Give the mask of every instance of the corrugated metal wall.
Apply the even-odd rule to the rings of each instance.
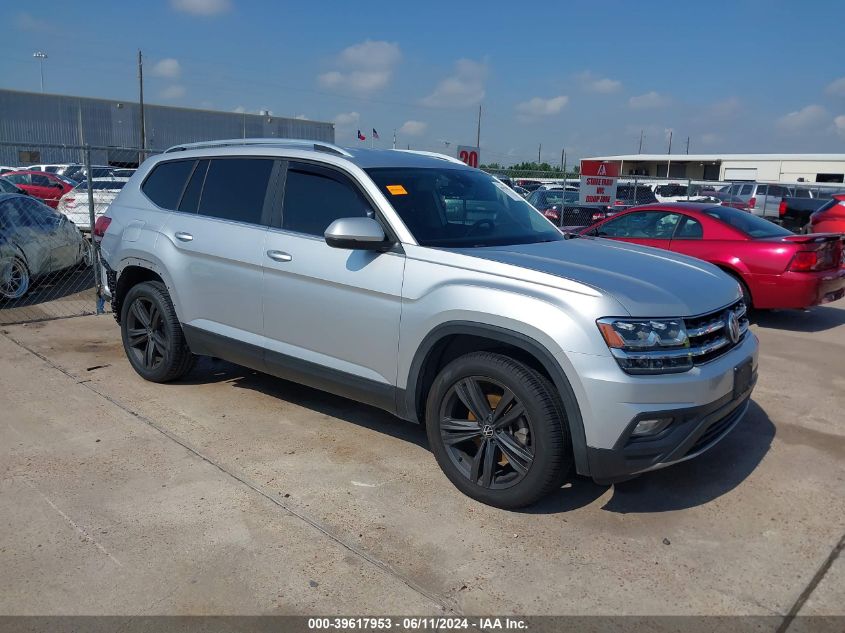
[[[17,148],[0,146],[0,165],[19,165],[18,151],[25,150],[25,144],[89,145],[99,147],[139,147],[139,105],[135,103],[79,97],[0,90],[0,141],[20,144]],[[176,144],[224,138],[263,137],[298,138],[334,143],[334,125],[329,123],[262,115],[189,109],[154,105],[145,105],[147,148],[161,150]],[[81,161],[78,150],[53,148],[41,150],[41,163]],[[108,164],[108,151],[92,152],[93,164]]]

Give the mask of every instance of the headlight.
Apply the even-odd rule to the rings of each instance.
[[[681,372],[691,369],[693,365],[685,323],[682,319],[620,319],[609,318],[597,320],[597,325],[611,352],[623,370],[631,374],[653,374]]]

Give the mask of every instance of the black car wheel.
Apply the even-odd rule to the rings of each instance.
[[[458,358],[443,369],[434,381],[428,397],[426,419],[429,442],[441,468],[454,485],[467,495],[489,505],[512,509],[529,505],[562,484],[572,460],[563,408],[555,389],[545,377],[527,366],[504,355],[486,352],[477,352]]]
[[[187,373],[192,367],[194,358],[188,347],[171,301],[164,285],[159,282],[144,282],[131,288],[123,301],[121,320],[121,331],[124,348],[130,363],[139,375],[147,380],[155,382],[166,382],[178,379]]]
[[[29,290],[31,283],[31,278],[29,270],[24,261],[18,257],[14,257],[8,268],[0,279],[0,297],[8,301],[12,301],[22,298]]]

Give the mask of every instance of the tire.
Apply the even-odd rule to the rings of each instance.
[[[9,276],[7,280],[0,279],[0,298],[7,301],[12,301],[20,299],[26,295],[32,284],[32,280],[29,269],[23,259],[19,257],[14,257],[9,272]]]
[[[179,379],[191,370],[195,359],[188,347],[180,324],[165,286],[162,282],[149,281],[133,286],[127,293],[122,303],[121,318],[121,332],[124,349],[130,364],[141,377],[148,381],[162,383]]]
[[[436,377],[429,392],[426,409],[426,428],[430,446],[440,467],[453,484],[466,495],[483,503],[505,509],[517,509],[530,505],[562,485],[573,461],[570,440],[562,403],[556,390],[549,380],[524,364],[504,355],[488,352],[474,352],[452,361]]]

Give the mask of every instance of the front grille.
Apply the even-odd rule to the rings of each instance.
[[[720,357],[741,342],[746,334],[749,326],[745,305],[741,299],[729,307],[700,316],[684,319],[689,339],[689,351],[695,364],[700,365]],[[730,312],[735,315],[739,323],[739,336],[736,342],[732,341],[728,328]]]

